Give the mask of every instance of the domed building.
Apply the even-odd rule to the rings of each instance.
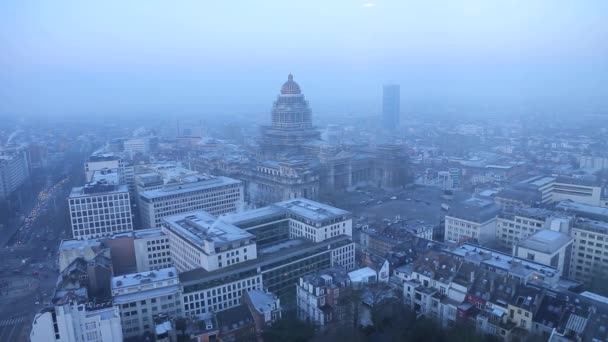
[[[289,74],[288,79],[282,86],[276,101],[273,104],[272,110],[271,125],[262,127],[262,135],[260,144],[263,154],[267,157],[274,158],[278,155],[301,155],[303,144],[320,139],[320,132],[315,129],[312,123],[312,112],[307,101],[302,93],[299,85],[293,79],[293,75]]]

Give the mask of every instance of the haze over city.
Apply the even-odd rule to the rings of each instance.
[[[402,84],[405,113],[436,112],[455,108],[477,117],[557,113],[566,115],[573,109],[595,114],[606,114],[608,70],[608,23],[605,19],[608,8],[606,1],[490,1],[476,0],[454,1],[376,1],[341,0],[337,1],[183,1],[178,4],[164,1],[131,2],[113,1],[86,3],[63,1],[4,1],[0,6],[0,116],[75,117],[207,116],[240,113],[261,116],[268,111],[268,99],[276,94],[276,80],[291,72],[304,83],[316,113],[325,117],[344,113],[375,114],[380,110],[379,84],[390,82]]]
[[[608,1],[484,0],[138,1],[58,1],[0,1],[0,342],[332,342],[336,341],[409,342],[608,342],[608,32]]]

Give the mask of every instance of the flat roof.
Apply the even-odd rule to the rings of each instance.
[[[283,208],[272,206],[268,206],[260,208],[245,211],[237,213],[230,213],[222,216],[222,220],[226,222],[231,223],[238,226],[238,225],[247,223],[247,222],[271,217],[285,214],[285,209]]]
[[[540,230],[527,238],[519,242],[518,245],[523,247],[529,249],[537,251],[544,253],[552,254],[556,252],[564,246],[570,243],[574,239],[563,233],[551,230]]]
[[[99,191],[94,191],[93,188],[99,185],[98,183],[90,183],[85,186],[79,187],[74,187],[70,193],[69,198],[74,198],[85,197],[96,196],[108,194],[128,193],[128,186],[123,184],[119,185],[115,185],[109,184],[105,186],[99,186]],[[85,187],[93,190],[93,192],[85,193]]]
[[[218,246],[227,245],[233,242],[250,239],[255,239],[254,235],[232,224],[225,222],[206,212],[202,211],[195,211],[166,217],[163,219],[169,226],[169,228],[188,240],[196,246],[203,246],[205,240],[212,241]]]
[[[567,212],[571,211],[578,215],[585,216],[592,218],[603,218],[608,219],[608,208],[590,205],[572,201],[568,200],[559,202],[556,206],[556,208]]]
[[[585,219],[578,219],[580,220],[576,220],[574,224],[574,228],[576,228],[603,234],[608,234],[608,222],[591,220]]]
[[[120,183],[119,176],[117,170],[114,170],[107,169],[103,170],[95,170],[91,179],[91,183],[101,182],[105,182],[107,184],[112,184],[117,185]]]
[[[276,203],[272,205],[286,209],[290,213],[315,221],[322,221],[334,218],[350,215],[348,211],[318,202],[303,198],[299,198]]]
[[[348,276],[352,282],[361,282],[361,281],[369,279],[369,277],[376,277],[377,275],[375,271],[369,267],[364,267],[359,269],[352,271],[348,273]]]
[[[129,293],[120,294],[112,296],[112,300],[114,304],[121,304],[131,302],[142,299],[149,298],[157,298],[157,297],[170,295],[180,290],[180,286],[176,283],[175,285],[165,286],[142,291],[137,291]]]
[[[220,176],[221,177],[210,178],[197,178],[197,180],[189,182],[172,184],[166,186],[160,189],[150,190],[140,193],[140,197],[148,199],[160,198],[173,195],[185,194],[196,191],[209,189],[234,184],[241,184],[241,181],[226,177]]]
[[[598,294],[591,292],[587,291],[583,291],[585,292],[580,293],[581,296],[586,297],[595,301],[601,302],[607,304],[608,304],[608,297],[602,296]]]
[[[142,238],[159,237],[165,236],[165,234],[162,230],[161,228],[151,228],[147,229],[137,230],[133,231],[134,236],[138,239]]]
[[[559,274],[556,268],[548,266],[521,258],[515,257],[505,253],[500,252],[469,243],[465,243],[461,245],[453,248],[445,248],[450,253],[465,258],[465,260],[474,261],[501,269],[509,271],[510,273],[526,277],[534,272],[538,272],[550,278]],[[482,254],[488,255],[490,256],[484,259]],[[523,267],[516,267],[519,265]]]
[[[261,313],[267,312],[271,312],[275,303],[277,298],[274,294],[265,292],[260,290],[248,290],[247,294],[252,303],[255,310]]]
[[[111,285],[112,291],[154,282],[164,281],[172,279],[178,279],[178,273],[174,267],[170,267],[166,268],[160,269],[159,270],[136,273],[113,277],[111,281]]]
[[[101,245],[101,241],[97,239],[78,240],[76,239],[71,239],[67,240],[63,240],[61,241],[58,249],[61,251],[76,249],[96,247]]]
[[[451,205],[446,216],[473,222],[483,223],[497,217],[501,210],[500,206],[489,200],[474,197],[459,203],[455,203]]]

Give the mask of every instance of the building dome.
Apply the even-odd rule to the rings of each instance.
[[[288,80],[282,85],[281,90],[281,94],[300,94],[301,92],[299,85],[294,81],[293,80],[293,76],[294,75],[290,74],[288,76]]]

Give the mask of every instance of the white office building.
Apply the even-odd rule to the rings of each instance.
[[[541,230],[521,241],[517,243],[513,246],[513,256],[520,258],[529,260],[556,268],[560,275],[567,275],[570,262],[571,247],[573,243],[573,239],[566,234],[560,232],[546,229],[548,230]]]
[[[139,137],[137,138],[133,138],[125,140],[123,144],[125,152],[133,155],[138,153],[145,154],[150,153],[151,142],[149,137]]]
[[[110,304],[97,305],[89,304],[73,304],[52,307],[45,309],[36,315],[33,321],[30,337],[30,342],[49,342],[53,341],[70,342],[122,342],[123,338],[120,315],[118,308]]]
[[[588,282],[592,280],[594,276],[608,273],[608,222],[585,219],[580,218],[576,221],[572,228],[572,235],[574,238],[570,269],[570,277],[584,282]]]
[[[111,282],[113,303],[119,307],[122,320],[123,333],[125,337],[131,337],[141,335],[145,332],[153,332],[155,327],[154,320],[155,316],[161,313],[173,318],[182,316],[181,303],[182,299],[181,288],[176,269],[172,267],[154,271],[138,273],[114,277]]]
[[[218,216],[223,214],[242,211],[244,207],[244,192],[242,182],[230,178],[199,175],[195,179],[164,186],[159,189],[144,191],[139,194],[139,201],[142,225],[149,228],[160,227],[164,217],[200,210],[205,211],[212,215]]]
[[[550,229],[551,230],[569,234],[569,230],[571,218],[563,213],[537,208],[520,208],[510,212],[504,211],[498,215],[496,226],[496,240],[506,247],[510,247],[519,242],[542,230]]]
[[[445,241],[459,242],[472,241],[482,245],[492,242],[496,239],[496,219],[500,210],[499,206],[495,204],[491,201],[477,198],[472,198],[461,203],[457,203],[451,206],[445,217]]]
[[[95,172],[91,182],[82,187],[73,188],[68,199],[72,231],[72,234],[75,239],[88,239],[109,236],[114,234],[133,230],[129,192],[126,185],[120,185],[118,181],[119,177],[116,171],[104,170]]]
[[[138,272],[152,271],[172,267],[173,265],[169,245],[169,237],[159,228],[150,228],[152,229],[137,230],[133,232],[134,236],[134,246],[137,269]]]
[[[257,258],[257,250],[254,235],[202,211],[198,211],[172,216],[165,218],[164,230],[169,239],[170,250],[173,262],[177,270],[181,272],[203,267],[206,271],[211,271]]]

